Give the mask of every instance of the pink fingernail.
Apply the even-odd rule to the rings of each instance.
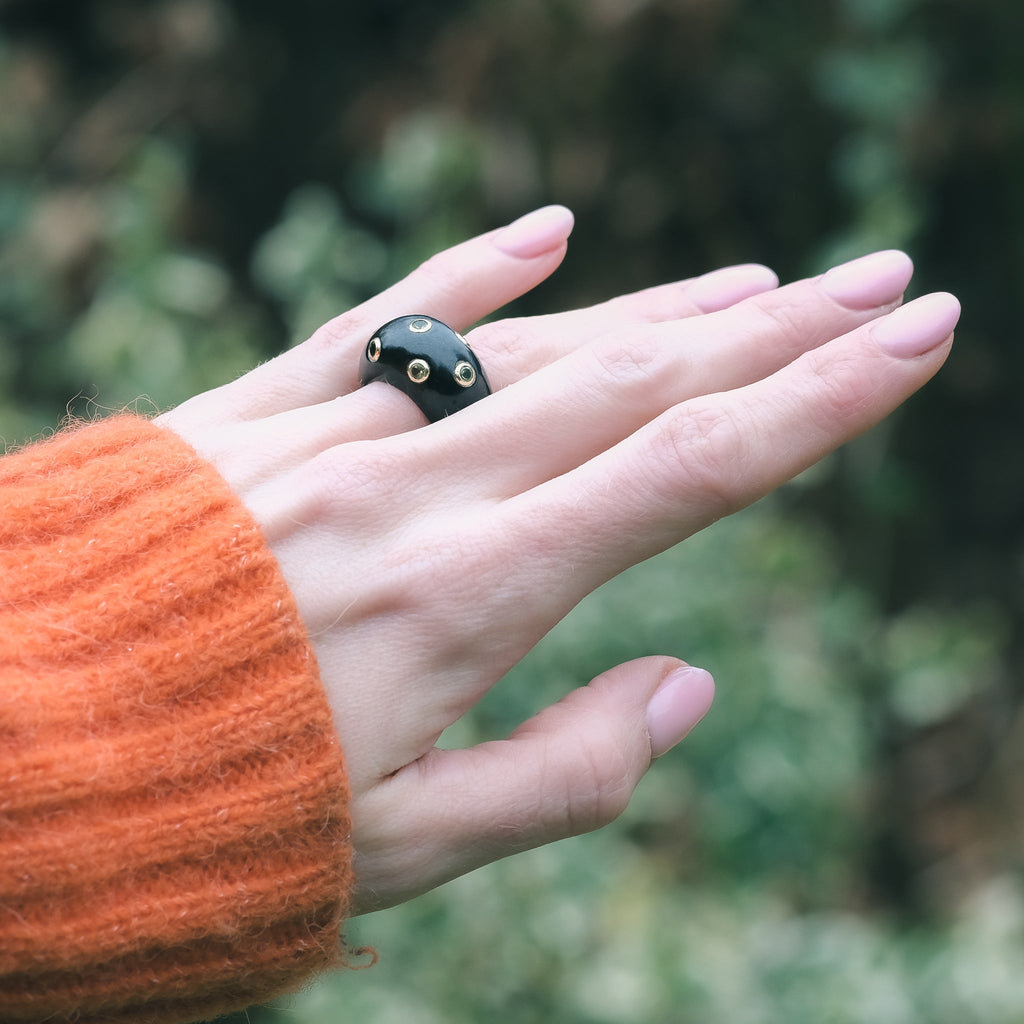
[[[896,301],[902,296],[913,274],[913,263],[906,254],[897,250],[887,250],[874,253],[834,267],[825,273],[820,280],[821,287],[829,296],[847,308],[855,310],[867,310]]]
[[[767,267],[755,264],[728,267],[708,273],[689,283],[686,287],[686,296],[702,311],[708,313],[725,309],[747,298],[776,288],[779,282],[776,274]]]
[[[715,691],[713,677],[705,670],[689,666],[685,666],[670,673],[662,682],[648,703],[646,713],[651,745],[652,757],[660,757],[682,740],[701,720],[710,709]]]
[[[960,317],[961,307],[956,297],[948,293],[933,293],[917,299],[897,309],[872,325],[872,335],[877,344],[891,355],[903,358],[911,358],[922,355],[934,349],[948,338],[953,331]]]
[[[531,259],[548,252],[566,241],[573,228],[574,216],[570,210],[561,205],[551,205],[532,211],[498,231],[493,238],[493,244],[504,253],[522,259]]]

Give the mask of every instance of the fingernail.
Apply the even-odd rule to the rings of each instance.
[[[823,275],[820,282],[822,289],[833,299],[849,309],[868,310],[898,300],[905,290],[913,274],[913,263],[906,254],[898,250],[887,250],[868,255],[832,268]]]
[[[493,244],[504,253],[521,259],[530,259],[548,252],[565,242],[573,228],[574,216],[570,210],[561,205],[551,205],[532,211],[498,231],[493,238]]]
[[[907,303],[873,324],[871,329],[875,342],[889,354],[903,358],[911,358],[925,354],[944,342],[953,331],[960,317],[961,307],[956,297],[948,293],[933,293]]]
[[[776,274],[769,267],[753,264],[729,267],[708,273],[687,284],[686,295],[702,311],[708,313],[725,309],[749,297],[776,288],[779,282]]]
[[[652,758],[660,757],[682,740],[710,710],[715,690],[713,678],[706,670],[689,666],[671,672],[662,682],[649,701],[647,708],[647,725],[651,744]]]

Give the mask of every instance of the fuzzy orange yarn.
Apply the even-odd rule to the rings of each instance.
[[[0,459],[0,1021],[134,1022],[190,1021],[250,1005],[302,983],[312,972],[340,961],[339,930],[352,884],[347,783],[343,761],[316,663],[291,595],[254,521],[216,472],[173,434],[136,417],[122,416],[68,432]]]

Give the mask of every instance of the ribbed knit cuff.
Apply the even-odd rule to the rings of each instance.
[[[351,885],[347,780],[340,750],[313,654],[280,570],[250,515],[215,471],[173,434],[136,417],[121,416],[68,432],[0,459],[0,1019],[6,1022],[53,1020],[149,1022],[193,1020],[265,1000],[339,960],[339,931]]]

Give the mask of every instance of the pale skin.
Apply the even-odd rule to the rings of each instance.
[[[758,499],[886,416],[937,372],[948,352],[960,305],[942,292],[900,306],[913,269],[906,255],[887,251],[783,288],[767,268],[750,264],[624,296],[590,308],[531,318],[501,320],[468,329],[554,272],[566,251],[572,216],[562,208],[544,208],[513,225],[442,252],[388,290],[327,324],[308,341],[223,388],[199,396],[160,418],[215,464],[259,522],[293,592],[314,646],[350,771],[357,882],[353,914],[392,905],[502,856],[601,826],[621,813],[651,762],[680,740],[709,709],[715,688],[708,674],[667,655],[617,665],[524,724],[511,737],[464,750],[440,750],[435,743],[582,598],[614,575]],[[409,399],[383,382],[357,388],[357,357],[376,326],[408,312],[433,315],[467,334],[496,393],[432,426]]]

